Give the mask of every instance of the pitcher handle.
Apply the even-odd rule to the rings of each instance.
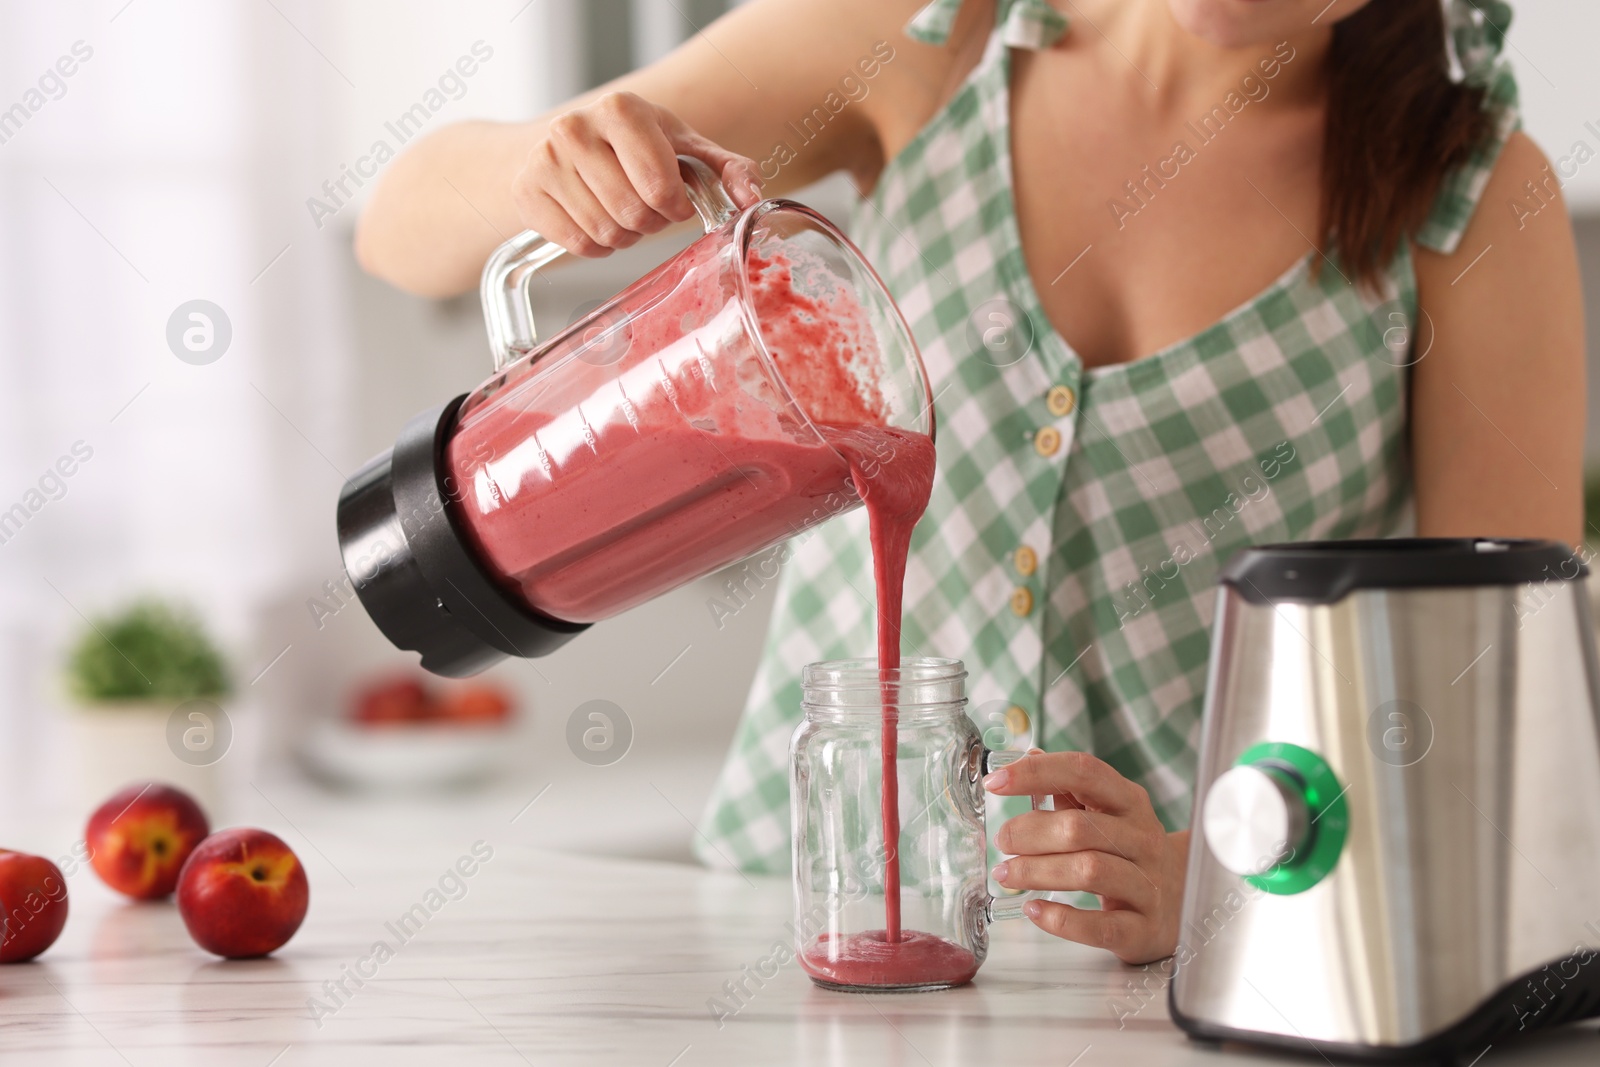
[[[565,253],[561,246],[528,229],[502,244],[490,255],[480,279],[480,293],[495,372],[537,347],[537,334],[530,304],[529,286],[536,272]],[[716,174],[701,160],[686,156],[677,157],[688,197],[708,234],[735,218],[739,211]]]
[[[1024,907],[1028,902],[1046,897],[1045,891],[1027,891],[1004,897],[989,897],[984,914],[987,921],[991,923],[1003,920],[1019,918],[1024,915]],[[984,775],[1022,759],[1027,752],[1003,751],[985,749],[983,768]],[[1044,810],[1046,797],[1034,794],[1030,799],[1033,810]]]

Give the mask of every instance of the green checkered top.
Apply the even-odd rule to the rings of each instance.
[[[1175,829],[1188,823],[1217,572],[1232,554],[1251,543],[1390,535],[1405,523],[1412,494],[1405,446],[1407,366],[1426,353],[1411,341],[1417,290],[1411,253],[1403,244],[1376,295],[1349,284],[1335,263],[1313,275],[1314,250],[1252,299],[1200,333],[1134,362],[1088,369],[1049,323],[1024,263],[1012,193],[1008,96],[1011,47],[1048,47],[1066,24],[1044,0],[1005,1],[983,57],[958,92],[890,164],[854,219],[854,236],[901,306],[923,352],[936,398],[938,475],[928,513],[916,530],[906,581],[903,643],[907,654],[957,657],[967,664],[972,709],[991,744],[1002,721],[1027,728],[1010,743],[1091,751],[1147,788],[1164,823]],[[873,589],[865,515],[859,508],[800,541],[786,566],[762,661],[695,847],[706,863],[776,873],[789,869],[788,747],[801,715],[800,670],[808,662],[870,655],[874,645]],[[1501,146],[1517,124],[1515,87],[1505,67],[1492,82],[1497,131],[1469,165],[1452,174],[1417,242],[1448,252],[1457,244]],[[943,0],[918,15],[907,32],[934,39],[947,31],[956,0]]]

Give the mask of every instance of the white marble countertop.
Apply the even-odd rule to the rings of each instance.
[[[0,1063],[178,1065],[441,1064],[634,1064],[679,1067],[707,1064],[958,1064],[1151,1065],[1308,1062],[1191,1045],[1168,1020],[1162,995],[1120,1027],[1111,1008],[1137,974],[1099,952],[1059,942],[1020,922],[998,926],[988,961],[970,987],[934,994],[859,996],[817,990],[792,962],[761,983],[719,1027],[707,1004],[762,961],[785,935],[790,905],[786,880],[741,877],[668,861],[554,852],[542,830],[564,819],[558,788],[528,808],[539,787],[514,786],[469,799],[374,802],[332,797],[285,783],[264,786],[243,819],[279,832],[304,858],[312,883],[311,913],[298,935],[274,957],[257,961],[216,961],[190,943],[172,904],[125,904],[84,871],[70,877],[72,915],[61,941],[35,963],[0,968]],[[1489,1052],[1482,1064],[1593,1064],[1600,1046],[1592,1023]],[[437,886],[441,874],[480,842],[494,851],[452,900],[445,898],[403,943],[389,927]],[[657,834],[687,837],[669,777],[656,779]],[[382,964],[370,955],[379,939],[395,949]],[[327,1017],[313,1019],[312,996],[322,1000]],[[343,978],[348,994],[327,992]]]

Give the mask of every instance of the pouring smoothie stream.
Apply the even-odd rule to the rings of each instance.
[[[899,687],[893,680],[901,664],[900,626],[904,575],[912,530],[928,506],[935,469],[933,441],[924,435],[859,426],[836,436],[834,445],[849,459],[853,481],[865,504],[869,522],[877,609],[877,658],[882,681],[880,805],[883,849],[884,929],[841,936],[823,932],[800,956],[801,964],[811,976],[836,987],[856,987],[961,984],[975,975],[980,963],[971,951],[932,934],[901,927],[899,838],[901,831],[897,761]],[[888,460],[880,459],[869,450],[886,436],[895,446]]]

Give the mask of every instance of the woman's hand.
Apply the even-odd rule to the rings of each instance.
[[[992,875],[1000,885],[1013,889],[1091,892],[1100,898],[1101,910],[1087,910],[1049,901],[1030,901],[1024,911],[1037,926],[1056,936],[1109,950],[1126,964],[1143,964],[1169,956],[1176,950],[1188,847],[1188,831],[1168,833],[1158,819],[1146,791],[1097,758],[1083,752],[1033,752],[1017,762],[994,771],[983,780],[986,790],[997,795],[1052,795],[1055,809],[1029,812],[1006,821],[996,838],[1001,851],[1015,855],[996,866]]]
[[[581,257],[602,257],[694,215],[676,159],[681,154],[699,158],[720,176],[737,206],[743,208],[760,201],[760,174],[756,162],[727,150],[693,130],[677,116],[630,92],[613,92],[550,120],[545,134],[535,143],[514,183],[513,194],[523,225]]]
[[[664,57],[526,122],[470,121],[441,125],[409,143],[383,170],[363,209],[354,244],[360,265],[374,275],[413,294],[441,298],[473,290],[493,249],[527,226],[580,255],[598,255],[692,214],[671,155],[681,153],[700,158],[730,185],[735,203],[749,207],[748,179],[763,177],[770,194],[794,191],[837,171],[847,171],[863,187],[936,110],[974,48],[917,45],[900,34],[922,0],[752,0],[738,5]],[[790,127],[833,99],[847,77],[863,88],[815,135]],[[991,23],[983,5],[964,4],[952,38],[980,48]]]

